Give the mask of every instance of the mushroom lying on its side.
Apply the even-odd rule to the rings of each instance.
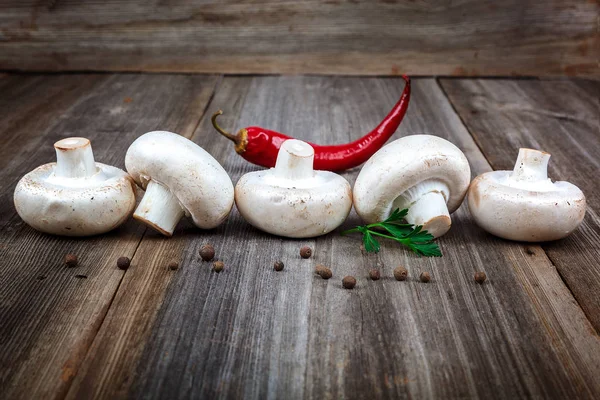
[[[470,180],[470,168],[466,158],[460,149],[448,141],[439,137],[430,135],[413,135],[401,138],[384,146],[367,161],[358,175],[353,192],[355,210],[366,223],[374,223],[386,219],[394,209],[409,209],[406,219],[409,224],[421,225],[435,237],[443,236],[451,227],[450,214],[460,206],[468,188]]]
[[[482,174],[473,180],[468,193],[469,209],[477,224],[485,230],[497,236],[511,240],[533,242],[556,240],[567,236],[579,226],[584,218],[586,207],[585,196],[579,188],[568,182],[558,181],[553,183],[547,176],[547,167],[550,155],[545,152],[521,147],[513,171],[495,171]]]
[[[277,157],[276,166],[268,170],[253,172],[244,175],[238,182],[235,189],[235,201],[240,214],[252,225],[262,230],[276,235],[295,238],[307,238],[326,234],[342,224],[348,215],[352,205],[351,185],[342,177],[332,172],[313,170],[314,150],[309,144],[299,140],[289,139],[282,144]]]
[[[19,215],[27,224],[40,231],[52,234],[71,236],[88,236],[107,232],[122,224],[132,212],[135,205],[135,197],[132,180],[126,173],[118,168],[95,162],[90,142],[87,138],[73,137],[62,139],[54,144],[57,162],[43,165],[25,175],[17,184],[14,195],[14,204]]]
[[[208,229],[218,226],[226,219],[233,205],[234,197],[234,189],[230,178],[221,165],[207,152],[193,142],[175,133],[163,131],[155,131],[144,134],[134,141],[127,151],[125,162],[127,170],[136,182],[146,191],[134,214],[135,218],[145,223],[166,236],[171,236],[178,222],[184,215],[191,216],[195,225],[201,228]]]

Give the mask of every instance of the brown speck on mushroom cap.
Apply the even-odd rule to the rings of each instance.
[[[67,267],[72,268],[77,266],[78,264],[78,257],[74,254],[67,254],[65,257],[65,263]]]
[[[407,269],[401,266],[398,266],[398,267],[394,269],[393,273],[396,280],[401,281],[403,281],[407,279],[408,273]]]
[[[277,271],[282,271],[284,268],[284,263],[281,261],[276,261],[274,264],[274,270]]]
[[[421,283],[422,282],[426,283],[430,282],[431,278],[430,274],[427,272],[422,272],[420,276]]]
[[[179,266],[178,262],[176,261],[172,261],[168,264],[168,268],[171,270],[177,270]]]
[[[122,256],[123,257],[119,257],[117,261],[117,267],[122,270],[126,270],[130,265],[130,260],[128,257]]]
[[[479,271],[475,273],[474,278],[477,283],[482,284],[484,283],[487,277],[485,273],[486,272]]]
[[[210,244],[205,244],[201,246],[199,253],[203,261],[210,261],[214,258],[215,254],[215,252],[214,247]]]
[[[380,271],[376,269],[372,269],[369,271],[369,275],[370,279],[375,281],[380,279]]]
[[[343,278],[342,283],[343,287],[346,289],[353,289],[355,286],[357,282],[355,278],[352,276],[347,276]]]
[[[224,263],[221,261],[217,261],[213,263],[213,270],[217,273],[219,273],[223,271],[224,267]]]
[[[311,257],[312,253],[312,249],[311,248],[307,246],[303,246],[300,250],[300,255],[303,259],[307,259]]]

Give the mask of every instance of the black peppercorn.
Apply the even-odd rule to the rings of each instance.
[[[479,271],[475,273],[474,278],[477,283],[482,284],[484,283],[487,277],[485,273],[486,272]]]
[[[122,270],[127,270],[130,265],[130,259],[127,257],[123,256],[118,258],[117,263],[118,268]]]

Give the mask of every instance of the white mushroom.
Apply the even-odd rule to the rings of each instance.
[[[309,144],[299,140],[289,139],[282,144],[278,154],[275,167],[267,170],[248,173],[239,180],[235,189],[235,198],[237,207],[241,215],[252,225],[264,231],[277,235],[295,238],[314,237],[328,233],[343,223],[351,210],[352,202],[351,187],[344,178],[332,172],[313,170],[314,150]]]
[[[581,190],[571,183],[562,181],[552,182],[547,175],[547,166],[551,154],[545,152],[521,147],[513,171],[497,171],[485,173],[473,180],[468,193],[469,209],[477,224],[485,230],[497,236],[507,239],[520,241],[535,242],[555,240],[565,237],[575,230],[581,223],[584,217],[586,208],[586,200]]]
[[[409,224],[421,225],[435,237],[443,236],[451,227],[450,214],[460,206],[468,188],[470,179],[470,168],[467,160],[461,150],[447,140],[432,135],[413,135],[398,139],[384,146],[367,161],[358,175],[353,192],[355,210],[366,223],[374,223],[386,219],[394,209],[409,209],[406,219]]]
[[[234,191],[232,182],[225,170],[209,153],[193,142],[175,133],[163,131],[155,131],[144,134],[134,141],[127,151],[125,162],[126,169],[136,182],[146,191],[133,216],[166,236],[171,236],[179,220],[185,215],[191,217],[195,225],[201,228],[208,229],[218,226],[226,219],[233,205]]]
[[[14,204],[19,215],[27,224],[40,231],[52,234],[71,236],[85,236],[103,233],[114,229],[126,220],[135,207],[135,197],[132,180],[125,172],[118,168],[95,162],[90,142],[87,138],[73,137],[62,139],[54,144],[57,162],[43,165],[25,175],[17,184],[14,195]]]

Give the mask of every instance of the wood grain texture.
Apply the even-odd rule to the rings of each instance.
[[[440,240],[444,258],[418,258],[393,243],[384,243],[378,256],[362,254],[357,236],[340,236],[337,232],[312,240],[287,240],[264,234],[246,224],[235,209],[225,224],[215,230],[199,232],[186,223],[179,226],[174,238],[167,240],[148,233],[137,250],[133,266],[125,275],[112,306],[67,397],[224,398],[510,398],[529,397],[588,398],[599,397],[600,343],[597,335],[540,246],[529,247],[480,234],[464,206],[453,216],[454,228]],[[251,124],[280,130],[298,138],[324,143],[346,142],[373,128],[401,93],[403,85],[400,79],[296,77],[225,78],[192,139],[216,157],[236,181],[244,173],[256,169],[235,154],[229,141],[215,137],[208,116],[219,107],[225,110],[221,125],[232,130]],[[415,80],[411,107],[396,137],[416,133],[431,133],[450,139],[467,153],[474,175],[491,169],[435,80]],[[210,263],[199,261],[198,250],[206,241],[214,244],[227,269],[219,275],[210,271]],[[334,277],[326,282],[312,273],[316,262],[331,266]],[[406,266],[411,276],[407,282],[395,282],[391,273],[398,264]],[[358,286],[352,292],[341,288],[341,279],[346,275],[357,276]],[[314,257],[303,261],[297,251],[305,244],[314,248]],[[490,279],[482,287],[474,282],[473,273],[483,269]],[[368,271],[375,266],[381,270],[383,279],[375,282],[367,280]],[[418,282],[420,271],[430,271],[434,280],[428,284]],[[166,264],[176,258],[182,266],[176,271],[167,271]],[[354,211],[343,227],[350,227],[360,222]],[[272,271],[276,259],[285,262],[284,272]],[[354,168],[343,175],[353,182],[359,170]]]
[[[117,257],[134,255],[145,228],[132,220],[108,234],[89,238],[66,238],[41,234],[28,227],[17,215],[12,202],[14,187],[21,176],[41,164],[55,160],[53,142],[67,136],[84,136],[91,140],[96,161],[124,168],[125,153],[130,143],[142,133],[159,128],[177,130],[189,136],[194,130],[213,91],[217,78],[195,76],[108,75],[14,76],[1,79],[0,113],[0,260],[0,399],[63,398],[104,318],[124,274],[116,265]],[[66,268],[64,258],[69,252],[79,256],[78,268]]]
[[[568,181],[580,187],[586,196],[588,208],[582,227],[567,238],[556,242],[544,243],[543,247],[593,324],[596,330],[600,332],[600,188],[597,183],[600,172],[600,83],[592,81],[482,80],[442,80],[443,86],[480,147],[493,167],[498,170],[512,170],[520,147],[541,149],[550,153],[549,175],[552,179]]]
[[[116,1],[20,1],[0,4],[0,69],[47,71],[83,70],[205,72],[218,73],[253,73],[383,75],[409,74],[478,76],[483,75],[550,75],[599,76],[600,42],[597,25],[600,4],[594,0],[561,0],[435,1],[387,0],[375,1],[335,0],[325,2],[310,0],[280,2],[272,0],[245,2],[237,1]]]

